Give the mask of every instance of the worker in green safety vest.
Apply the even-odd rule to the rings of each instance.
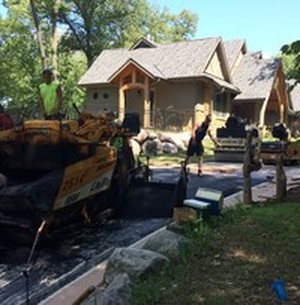
[[[43,81],[44,81],[39,87],[41,112],[45,119],[54,120],[63,118],[60,112],[62,105],[63,95],[61,86],[57,80],[54,80],[53,72],[49,69],[45,69],[42,73]]]

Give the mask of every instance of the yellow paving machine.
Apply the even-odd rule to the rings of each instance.
[[[145,170],[145,166],[135,161],[129,142],[132,131],[137,132],[138,120],[137,116],[126,116],[122,125],[115,123],[109,114],[100,114],[96,116],[89,113],[81,113],[78,120],[28,120],[17,126],[0,131],[0,237],[0,245],[14,242],[26,245],[31,245],[38,231],[51,231],[52,227],[58,228],[83,216],[86,220],[90,220],[104,210],[111,209],[117,211],[123,205],[130,202],[129,194],[135,199],[135,189],[140,193],[146,188],[159,189],[159,192],[151,192],[160,194],[163,203],[166,198],[177,204],[185,195],[185,179],[179,179],[170,189],[168,184],[150,182],[144,173],[149,171]],[[147,196],[142,196],[143,200],[147,200]],[[181,186],[176,185],[180,180]]]

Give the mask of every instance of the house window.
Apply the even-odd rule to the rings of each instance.
[[[103,99],[107,100],[109,97],[109,95],[106,91],[105,94],[104,92],[102,96],[103,98]]]
[[[221,93],[216,95],[213,103],[213,107],[214,113],[218,116],[223,117],[227,115],[228,108],[227,107],[227,93],[225,92]]]

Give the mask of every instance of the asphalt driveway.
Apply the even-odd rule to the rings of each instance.
[[[223,192],[225,198],[226,197],[236,193],[243,189],[243,184],[242,163],[230,163],[208,162],[203,164],[203,169],[204,175],[200,177],[197,176],[197,169],[195,163],[188,166],[189,171],[188,178],[189,178],[188,185],[187,197],[193,197],[198,187],[203,187],[215,189]],[[156,180],[170,182],[176,181],[180,172],[180,167],[153,168],[153,180]],[[260,170],[251,174],[252,182],[253,186],[260,184],[275,176],[275,167],[268,167],[264,167]]]

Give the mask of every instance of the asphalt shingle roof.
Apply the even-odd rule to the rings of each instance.
[[[278,68],[280,64],[280,60],[275,58],[266,59],[260,58],[262,57],[257,55],[260,53],[248,53],[243,56],[241,61],[238,66],[234,72],[233,76],[233,83],[241,90],[241,94],[235,97],[235,100],[254,100],[265,99],[271,91],[276,74]]]
[[[198,77],[202,75],[213,53],[221,41],[220,37],[215,38],[210,38],[166,44],[167,45],[158,45],[153,48],[138,48],[133,50],[127,49],[104,50],[98,57],[81,79],[79,85],[87,85],[107,83],[109,78],[122,66],[131,59],[136,62],[154,76],[159,78],[168,79],[172,79],[190,77]]]
[[[198,77],[206,77],[220,85],[231,89],[236,92],[242,92],[236,96],[234,100],[258,100],[265,99],[271,91],[272,87],[280,61],[281,60],[273,58],[269,59],[263,59],[260,53],[248,53],[244,54],[239,64],[232,72],[232,85],[225,81],[221,84],[218,78],[205,72],[205,70],[218,45],[223,43],[228,65],[231,71],[242,48],[246,51],[245,40],[240,39],[223,42],[220,37],[207,38],[189,41],[185,41],[167,44],[155,45],[146,48],[142,47],[132,49],[120,49],[104,50],[98,57],[79,82],[80,85],[95,85],[108,83],[112,77],[130,61],[134,62],[155,77],[163,79],[174,79]]]
[[[241,39],[237,39],[235,40],[231,40],[223,42],[225,52],[227,59],[229,71],[231,71],[243,46],[245,46],[245,40]]]

